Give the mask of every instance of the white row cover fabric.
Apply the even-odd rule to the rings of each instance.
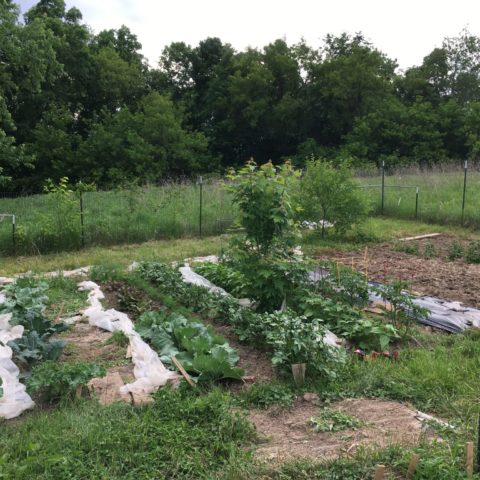
[[[2,383],[3,394],[0,398],[0,418],[9,419],[15,418],[28,409],[33,408],[35,404],[31,398],[26,392],[26,388],[19,380],[19,369],[12,360],[12,349],[6,344],[10,341],[22,337],[24,328],[22,325],[10,326],[11,313],[0,315],[0,376]],[[0,303],[4,302],[3,295]]]
[[[69,270],[48,272],[40,275],[44,277],[49,278],[60,276],[66,277],[83,276],[87,275],[90,270],[90,266],[82,267],[73,270]],[[32,275],[35,275],[31,271],[23,273],[13,276],[15,277],[0,277],[0,285],[6,285],[15,282],[15,279]]]
[[[79,282],[79,290],[89,292],[88,301],[89,307],[82,312],[89,320],[90,325],[112,332],[121,330],[129,339],[130,343],[129,348],[134,366],[135,381],[120,388],[120,393],[145,394],[152,393],[168,383],[177,381],[179,377],[177,373],[167,369],[160,360],[157,353],[145,342],[135,330],[132,322],[126,314],[113,309],[105,310],[100,302],[105,297],[98,284],[91,281]]]

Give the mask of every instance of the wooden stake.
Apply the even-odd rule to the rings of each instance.
[[[473,457],[474,459],[473,450],[473,442],[468,442],[466,445],[466,467],[467,477],[470,478],[473,476]]]
[[[419,460],[419,456],[418,454],[414,454],[411,459],[409,464],[407,473],[406,478],[408,480],[412,479],[414,474]]]
[[[385,466],[383,465],[377,465],[375,470],[374,479],[372,480],[384,480],[385,468]]]
[[[180,363],[175,356],[172,356],[171,358],[173,363],[175,365],[186,380],[192,387],[196,387],[196,385]]]

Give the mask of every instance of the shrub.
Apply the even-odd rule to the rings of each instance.
[[[325,160],[313,158],[307,161],[304,175],[298,186],[296,196],[302,209],[301,216],[305,219],[318,221],[323,220],[334,224],[336,231],[343,233],[353,225],[359,223],[366,217],[370,210],[370,206],[368,198],[355,182],[348,162],[342,161],[337,165]],[[322,235],[326,231],[322,223]]]
[[[468,246],[465,253],[465,260],[469,263],[480,263],[480,241],[471,241]]]
[[[460,242],[457,239],[453,240],[449,247],[448,254],[448,258],[451,260],[455,260],[461,258],[464,254],[464,250]]]

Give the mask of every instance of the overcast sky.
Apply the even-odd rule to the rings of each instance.
[[[67,7],[75,6],[81,10],[84,19],[97,33],[103,29],[118,28],[123,24],[127,25],[143,45],[143,53],[152,65],[156,65],[163,47],[174,41],[183,41],[192,45],[209,36],[216,36],[240,50],[248,46],[261,47],[278,38],[286,38],[288,43],[295,43],[303,36],[310,45],[317,47],[327,33],[339,34],[345,31],[351,33],[361,31],[378,48],[397,61],[402,69],[421,63],[423,58],[436,46],[440,46],[444,37],[456,35],[466,26],[472,34],[480,36],[480,0],[399,0],[395,1],[379,0],[208,0],[67,0]],[[24,12],[37,2],[33,0],[17,0]]]

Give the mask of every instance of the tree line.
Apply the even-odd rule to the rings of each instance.
[[[163,178],[222,171],[252,158],[261,163],[271,159],[276,163],[289,158],[299,166],[311,155],[331,160],[348,158],[355,165],[429,165],[450,160],[475,158],[480,151],[480,39],[465,30],[456,37],[447,39],[424,58],[423,63],[400,72],[396,63],[359,34],[326,35],[321,48],[313,48],[304,41],[291,45],[279,38],[263,48],[249,48],[240,52],[218,38],[207,38],[194,47],[177,41],[164,48],[158,63],[153,68],[140,53],[141,44],[127,26],[94,34],[77,8],[66,9],[64,0],[41,0],[21,17],[19,7],[11,0],[0,1],[0,188],[8,191],[40,190],[47,179],[57,181],[63,177],[107,187],[133,181],[156,182]]]

